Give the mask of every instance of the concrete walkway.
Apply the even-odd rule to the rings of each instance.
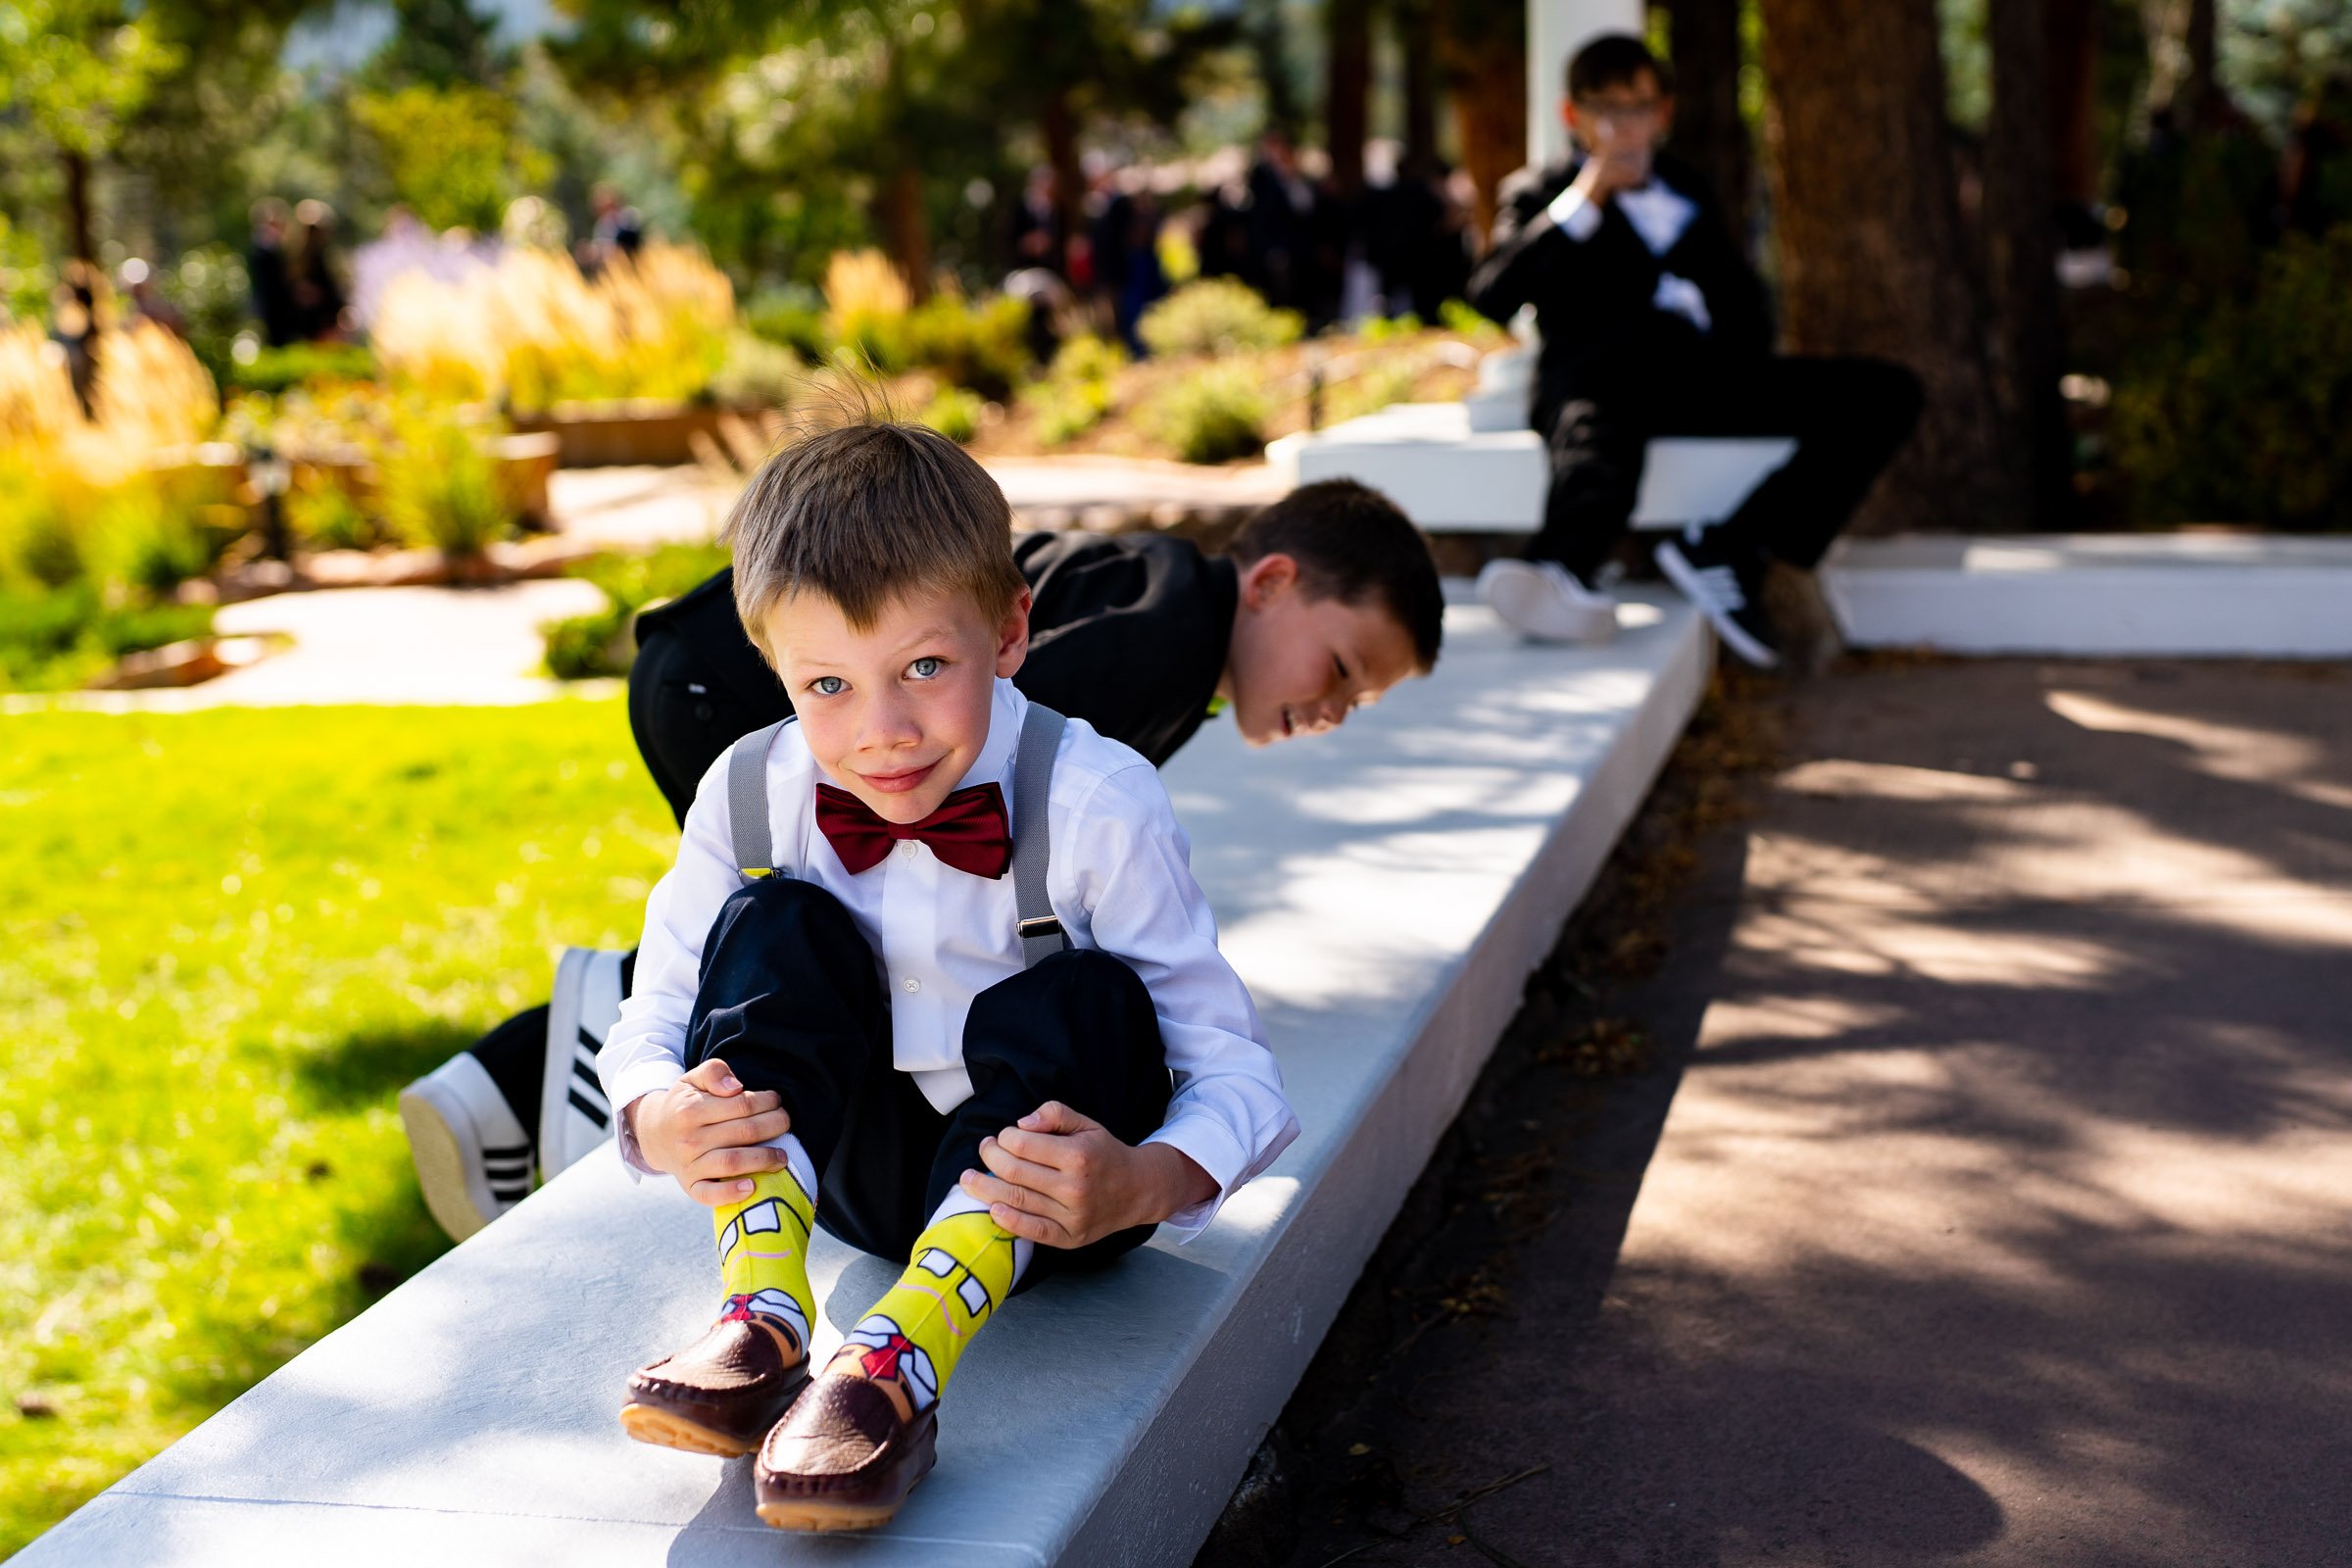
[[[2314,1565],[2352,1561],[2352,668],[1886,662],[1800,689],[1787,756],[1751,823],[1705,837],[1653,981],[1602,990],[1597,1004],[1647,1029],[1660,1066],[1599,1090],[1558,1069],[1559,1025],[1501,1051],[1433,1178],[1420,1226],[1393,1232],[1290,1411],[1297,1563],[1637,1564]]]

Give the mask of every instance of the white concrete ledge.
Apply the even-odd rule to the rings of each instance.
[[[1704,686],[1712,642],[1688,608],[1662,598],[1628,605],[1626,634],[1606,650],[1523,649],[1478,608],[1454,608],[1442,668],[1330,737],[1245,759],[1229,725],[1212,725],[1167,771],[1229,951],[1259,1001],[1305,1129],[1297,1145],[1190,1247],[1157,1241],[1102,1275],[1051,1282],[1010,1308],[971,1351],[944,1404],[940,1466],[888,1531],[862,1539],[781,1537],[753,1516],[748,1461],[720,1462],[628,1443],[614,1419],[626,1371],[701,1330],[716,1291],[707,1220],[665,1182],[635,1186],[601,1152],[324,1340],[31,1545],[21,1564],[563,1564],[948,1563],[1008,1568],[1188,1563],[1521,998],[1522,987],[1637,808]],[[897,1271],[819,1238],[820,1355]]]
[[[1978,537],[1917,535],[1842,542],[1824,564],[1823,583],[1847,642],[1859,647],[1910,646],[1970,655],[2317,658],[2352,658],[2352,538],[2183,533],[2180,534]]]
[[[1268,446],[1268,466],[1287,487],[1328,479],[1348,477],[1382,491],[1427,532],[1533,533],[1541,523],[1550,476],[1544,438],[1525,426],[1524,401],[1511,428],[1492,428],[1474,417],[1480,409],[1463,403],[1399,404],[1318,431],[1282,436]],[[1650,442],[1630,525],[1640,530],[1716,522],[1731,514],[1762,479],[1788,462],[1796,449],[1792,439],[1663,437]]]

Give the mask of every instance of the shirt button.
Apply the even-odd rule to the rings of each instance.
[[[911,995],[921,991],[921,983],[919,979],[912,976],[904,978],[903,985],[906,992]]]
[[[901,841],[898,847],[899,852],[902,856],[910,858],[916,854],[919,845],[913,840],[909,839]]]

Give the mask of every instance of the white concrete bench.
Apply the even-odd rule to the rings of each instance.
[[[1399,404],[1315,431],[1281,437],[1268,445],[1268,468],[1289,487],[1334,478],[1353,478],[1389,495],[1426,533],[1522,534],[1535,532],[1541,523],[1549,477],[1544,438],[1527,425],[1537,354],[1531,316],[1524,324],[1522,341],[1488,355],[1479,363],[1477,388],[1459,403]],[[1660,530],[1714,523],[1730,516],[1760,482],[1793,456],[1796,442],[1786,438],[1672,438],[1650,441],[1630,525],[1637,529]]]
[[[1268,463],[1292,486],[1333,478],[1352,478],[1380,490],[1428,532],[1531,533],[1540,525],[1549,477],[1543,438],[1520,422],[1519,428],[1479,428],[1473,404],[1401,404],[1314,432],[1280,437],[1268,446]],[[1716,522],[1731,514],[1763,478],[1786,463],[1796,448],[1791,439],[1662,438],[1650,441],[1632,523],[1637,528],[1660,529]]]
[[[2352,658],[2352,538],[2181,532],[2160,535],[1911,536],[1841,542],[1825,562],[1822,581],[1848,643],[1859,647],[1913,646],[1970,655]]]
[[[1166,772],[1229,953],[1257,997],[1305,1130],[1299,1141],[1192,1246],[1155,1242],[1102,1275],[1052,1282],[1005,1313],[972,1350],[945,1403],[940,1465],[889,1530],[864,1539],[782,1537],[754,1517],[747,1460],[725,1463],[628,1443],[614,1420],[622,1377],[637,1362],[699,1332],[716,1291],[708,1221],[665,1182],[636,1185],[602,1152],[316,1346],[46,1535],[16,1560],[25,1566],[224,1563],[367,1565],[913,1563],[994,1568],[1188,1563],[1521,999],[1522,988],[1640,802],[1700,693],[1713,655],[1707,631],[1687,606],[1656,595],[1627,604],[1625,635],[1601,650],[1521,647],[1479,607],[1455,605],[1442,667],[1330,737],[1245,758],[1230,725],[1211,725]],[[814,1253],[821,1355],[896,1271],[821,1238]]]

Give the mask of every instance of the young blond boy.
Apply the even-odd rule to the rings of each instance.
[[[632,1168],[670,1175],[713,1212],[724,1289],[719,1318],[702,1340],[632,1376],[622,1423],[638,1439],[713,1453],[753,1452],[760,1516],[783,1529],[862,1529],[887,1521],[933,1462],[938,1398],[969,1342],[1012,1292],[1062,1266],[1109,1261],[1165,1222],[1193,1235],[1298,1133],[1248,992],[1221,956],[1182,834],[1151,763],[1072,720],[1052,749],[1045,891],[1067,947],[1026,966],[1011,870],[1016,760],[1032,707],[1009,680],[1027,650],[1029,595],[1011,558],[1008,508],[994,482],[955,444],[922,427],[869,421],[806,438],[769,462],[731,518],[741,618],[790,693],[799,721],[737,744],[765,747],[751,785],[764,797],[771,841],[765,865],[743,865],[730,792],[732,752],[707,774],[686,818],[679,859],[652,895],[633,991],[598,1061]],[[908,1266],[813,1378],[808,1361],[815,1310],[805,1258],[812,1225]]]

